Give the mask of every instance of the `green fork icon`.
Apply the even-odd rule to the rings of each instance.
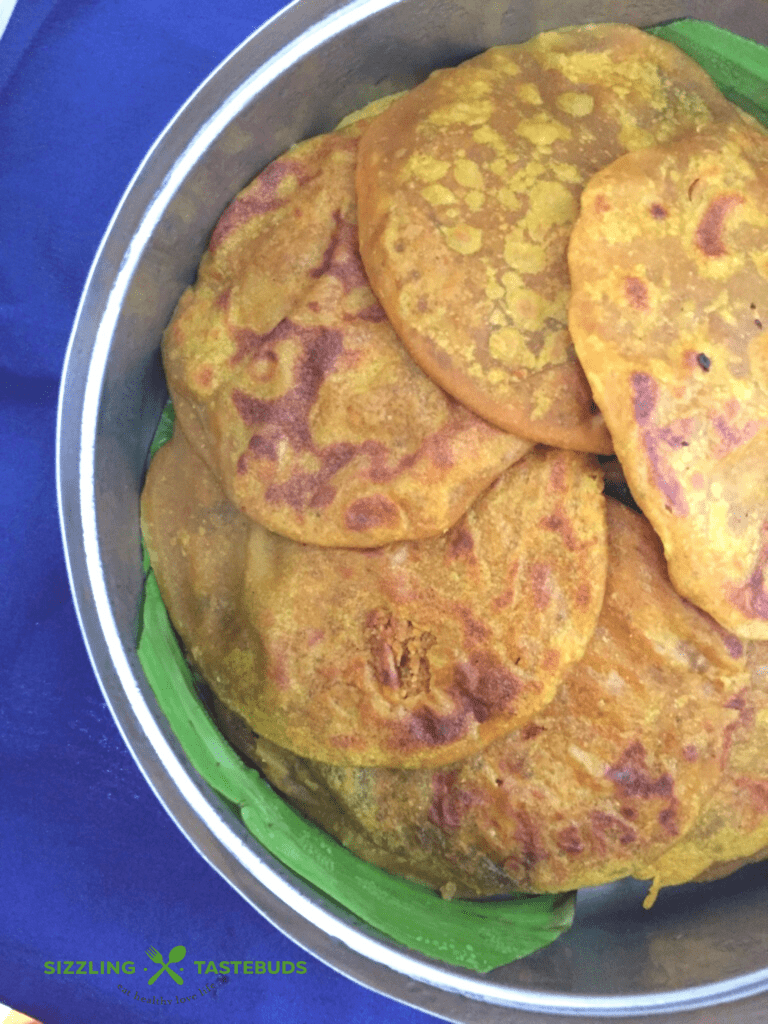
[[[172,948],[168,956],[167,964],[158,950],[154,947],[150,947],[145,951],[148,958],[156,964],[162,965],[158,971],[149,979],[148,984],[152,985],[164,971],[168,973],[177,984],[183,984],[183,979],[171,968],[171,964],[180,962],[186,954],[186,948],[180,945]]]

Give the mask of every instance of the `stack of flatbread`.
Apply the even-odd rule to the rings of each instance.
[[[649,904],[660,886],[717,876],[768,853],[768,589],[768,230],[768,134],[725,99],[700,67],[671,44],[625,25],[599,25],[543,33],[527,43],[496,48],[347,118],[334,132],[299,143],[263,171],[228,207],[163,339],[163,358],[176,416],[175,435],[151,463],[142,500],[143,532],[164,601],[191,664],[211,688],[222,731],[289,801],[363,859],[460,898],[563,891],[629,876],[652,880]]]

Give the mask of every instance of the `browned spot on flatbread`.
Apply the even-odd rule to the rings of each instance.
[[[198,373],[198,379],[200,386],[204,389],[208,388],[211,385],[213,377],[213,371],[211,367],[203,365]]]
[[[373,495],[358,499],[350,504],[345,515],[345,523],[350,530],[357,531],[366,531],[372,528],[393,525],[399,520],[398,509],[385,495]]]
[[[450,744],[473,733],[478,725],[489,721],[501,711],[514,716],[518,698],[525,686],[523,679],[506,669],[495,657],[478,653],[466,661],[456,665],[453,670],[453,680],[448,692],[453,701],[454,710],[443,714],[428,706],[422,705],[412,712],[402,724],[394,729],[392,743],[405,757],[419,746],[438,748]],[[469,630],[474,641],[483,640],[475,631]],[[550,671],[557,666],[544,666]]]
[[[454,670],[454,683],[463,704],[471,713],[475,720],[481,723],[489,719],[496,709],[503,708],[514,713],[517,698],[525,687],[523,680],[508,669],[494,656],[486,654],[478,654],[469,661],[458,664]]]
[[[329,275],[337,279],[346,293],[357,287],[368,287],[368,282],[360,259],[356,223],[343,217],[339,209],[333,211],[334,230],[319,265],[309,270],[309,276],[316,279]],[[362,319],[369,319],[376,323],[376,317],[363,316]],[[372,304],[362,312],[367,313],[373,308]]]
[[[386,314],[383,308],[378,301],[374,301],[369,305],[358,311],[356,315],[358,319],[364,320],[374,323],[380,323],[386,321]]]
[[[579,585],[576,595],[576,601],[579,606],[586,606],[590,600],[591,594],[591,588],[589,584],[585,582]]]
[[[579,541],[574,532],[572,524],[563,510],[559,508],[550,515],[543,518],[541,524],[543,529],[554,531],[560,534],[569,550],[576,550]]]
[[[187,525],[190,559],[179,550],[164,551],[189,600],[219,617],[219,630],[190,638],[174,599],[170,610],[198,665],[225,704],[243,717],[251,729],[285,748],[333,764],[441,766],[473,754],[547,705],[570,666],[582,656],[600,610],[607,560],[603,497],[593,458],[578,453],[536,448],[485,492],[452,530],[433,538],[366,549],[326,547],[296,543],[243,519],[246,539],[233,548],[218,530],[210,501],[228,505],[210,472],[181,439],[165,456],[174,464],[173,482],[201,499]],[[528,562],[532,550],[548,574],[548,606],[536,609],[525,585],[510,586],[515,564]],[[290,479],[297,490],[280,498],[315,505],[324,500],[323,481]],[[540,531],[538,522],[559,507],[571,522],[576,543],[569,548],[558,531]],[[210,552],[236,570],[221,593],[211,569]],[[590,579],[592,595],[587,606],[576,599],[577,580]],[[565,465],[560,491],[546,487],[557,462]],[[161,485],[164,506],[171,501],[170,481]],[[382,510],[369,504],[359,510],[363,519]],[[499,609],[496,598],[511,589],[506,605]],[[351,747],[347,737],[360,737]]]
[[[746,693],[743,691],[732,697],[727,701],[725,706],[733,709],[739,711],[739,718],[737,724],[740,726],[751,723],[754,716],[754,709],[747,697]]]
[[[491,421],[539,442],[608,453],[612,445],[578,364],[567,328],[569,285],[566,254],[583,184],[597,171],[624,153],[701,128],[731,109],[702,70],[678,50],[629,26],[591,25],[544,33],[522,44],[497,47],[454,68],[439,71],[388,109],[362,136],[357,174],[361,217],[361,251],[375,290],[414,359],[444,388]],[[643,210],[647,220],[664,222],[667,206],[655,195]],[[602,189],[589,202],[598,217],[610,211],[610,199]],[[639,308],[648,308],[640,284],[630,282],[629,299]]]
[[[549,853],[545,845],[543,831],[536,815],[524,812],[518,815],[515,828],[515,834],[516,844],[520,852],[516,855],[507,858],[504,863],[505,870],[513,877],[530,878],[531,871],[549,858]]]
[[[634,276],[626,277],[625,286],[625,293],[630,304],[634,309],[645,310],[649,308],[648,291],[646,283],[640,278]]]
[[[419,369],[402,346],[368,282],[359,252],[354,173],[363,118],[336,132],[300,143],[262,172],[225,211],[193,286],[184,294],[162,344],[166,374],[179,421],[238,509],[270,529],[304,543],[362,548],[440,534],[453,525],[482,492],[532,445],[488,423],[448,396]]]
[[[763,544],[756,559],[757,563],[746,583],[741,587],[732,589],[731,598],[734,605],[743,611],[745,615],[752,619],[768,620],[768,589],[766,589],[765,568],[768,563],[768,539]],[[768,524],[763,522],[761,531],[764,538],[768,538]]]
[[[768,521],[768,386],[763,333],[756,333],[756,297],[768,291],[768,267],[764,256],[768,232],[768,134],[736,113],[716,127],[705,127],[685,138],[625,155],[598,173],[585,189],[580,216],[571,235],[569,257],[572,291],[568,323],[581,361],[609,427],[632,496],[662,538],[672,578],[680,593],[714,617],[727,631],[748,640],[768,639],[768,600],[763,583],[768,569],[768,548],[760,536],[761,524]],[[605,195],[611,211],[595,214],[595,201]],[[665,207],[665,219],[647,216],[654,203]],[[648,302],[632,280],[645,281]]]
[[[412,713],[401,733],[401,747],[405,752],[416,747],[426,749],[444,747],[465,736],[468,724],[465,714],[461,711],[441,715],[430,706],[421,706]]]
[[[520,731],[520,738],[524,741],[529,741],[546,732],[546,727],[537,722],[533,721],[522,727]],[[501,784],[500,779],[497,784]]]
[[[279,209],[287,201],[279,194],[280,186],[288,179],[293,178],[298,185],[305,184],[312,180],[313,174],[307,173],[306,166],[299,160],[284,159],[269,166],[260,174],[256,185],[247,194],[236,200],[229,206],[218,222],[211,237],[210,247],[213,252],[238,228],[249,222],[256,216]]]
[[[529,581],[531,588],[531,593],[532,599],[537,609],[541,611],[545,610],[549,604],[551,599],[550,578],[550,571],[547,565],[540,563],[534,563],[529,570]]]
[[[471,533],[463,523],[452,529],[449,535],[449,549],[452,556],[456,558],[469,558],[474,556],[474,542]]]
[[[299,511],[307,509],[325,509],[335,500],[337,490],[331,483],[337,473],[351,462],[354,455],[354,446],[348,443],[343,442],[324,448],[319,469],[310,473],[296,473],[285,482],[272,484],[263,492],[266,503],[282,504]],[[253,438],[249,445],[249,451],[255,453]]]
[[[611,208],[606,196],[602,194],[596,194],[594,201],[594,208],[597,213],[603,213],[608,212]]]
[[[740,410],[738,401],[732,400],[726,407],[725,412],[716,412],[711,415],[711,422],[717,436],[715,450],[717,457],[723,457],[738,448],[744,445],[759,433],[765,424],[759,420],[749,419],[740,426],[736,422]]]
[[[253,435],[260,451],[267,447],[273,451],[283,439],[299,450],[319,450],[313,441],[309,425],[309,411],[317,399],[318,392],[333,367],[343,348],[341,332],[320,328],[306,328],[285,320],[266,336],[253,335],[241,341],[253,355],[259,354],[272,344],[288,339],[298,341],[305,353],[298,365],[292,387],[275,399],[263,399],[235,388],[232,393],[232,401],[243,423],[249,428],[260,427],[259,433]],[[244,358],[245,348],[239,357]]]
[[[629,846],[637,840],[637,832],[617,815],[612,815],[600,810],[590,812],[589,818],[597,848],[607,849],[616,845],[623,847]]]
[[[752,806],[752,813],[756,816],[763,816],[768,815],[768,779],[758,779],[746,777],[742,777],[736,780],[736,784],[747,794],[747,797]]]
[[[460,825],[464,815],[471,806],[471,800],[470,795],[456,788],[456,782],[459,775],[458,770],[443,772],[435,772],[433,779],[433,798],[427,814],[428,820],[440,829],[446,831],[456,830]]]
[[[678,813],[678,802],[674,798],[669,806],[664,808],[659,812],[658,819],[659,823],[669,836],[675,838],[679,836],[680,832],[677,815]]]
[[[338,798],[352,809],[345,819],[345,841],[391,869],[397,852],[397,870],[440,886],[447,878],[474,895],[505,891],[503,878],[490,881],[484,872],[490,860],[520,889],[553,892],[612,880],[633,873],[645,878],[647,863],[685,837],[716,789],[728,760],[730,734],[737,738],[748,726],[738,724],[746,664],[727,653],[716,625],[676,594],[666,575],[661,547],[645,519],[610,501],[610,574],[598,627],[581,661],[570,670],[552,703],[507,736],[499,738],[474,757],[434,770],[315,768],[313,776],[331,807]],[[440,747],[458,726],[457,717],[421,715],[416,721],[425,741]]]
[[[606,770],[606,777],[610,779],[624,796],[636,796],[647,798],[653,796],[670,798],[673,794],[673,781],[669,773],[663,773],[654,778],[647,768],[645,748],[639,740],[626,747],[619,759]]]
[[[570,825],[560,831],[555,837],[557,848],[566,854],[578,854],[584,851],[584,844],[580,836],[578,828],[574,825]]]
[[[490,634],[488,626],[479,621],[468,606],[460,602],[455,602],[454,607],[454,611],[457,618],[461,623],[464,630],[465,636],[469,643],[481,643],[487,640]]]
[[[679,516],[686,516],[690,510],[680,482],[677,478],[667,456],[668,450],[678,448],[686,439],[667,428],[659,429],[652,424],[654,410],[658,401],[659,385],[649,374],[634,373],[632,377],[632,401],[636,420],[640,427],[641,442],[647,457],[656,484],[666,500],[665,508]]]
[[[633,373],[632,378],[632,399],[635,418],[639,424],[643,425],[649,420],[658,400],[659,387],[653,377],[645,373]]]
[[[695,241],[697,246],[706,256],[715,257],[726,255],[727,251],[723,238],[723,234],[726,217],[734,208],[744,202],[743,195],[725,194],[712,199],[702,217],[695,231]]]
[[[553,670],[559,665],[559,652],[554,649],[550,649],[545,655],[543,659],[543,663],[547,669]]]

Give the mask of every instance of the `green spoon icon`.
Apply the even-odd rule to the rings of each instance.
[[[168,956],[168,963],[164,961],[162,956],[156,948],[150,947],[145,951],[148,958],[155,963],[162,965],[158,971],[149,979],[148,984],[152,985],[164,971],[168,973],[177,984],[183,984],[183,980],[170,966],[170,964],[179,962],[186,956],[186,947],[179,945],[172,948]]]

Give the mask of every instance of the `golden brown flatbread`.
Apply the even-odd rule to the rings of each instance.
[[[342,129],[297,145],[262,172],[225,211],[214,232],[195,285],[184,293],[163,341],[163,356],[169,388],[183,429],[239,509],[268,528],[300,541],[326,545],[365,547],[438,534],[455,523],[474,499],[504,470],[532,446],[482,420],[442,391],[416,366],[399,341],[367,282],[358,251],[354,178],[358,135],[378,103]]]
[[[448,391],[489,421],[538,442],[609,454],[612,443],[574,354],[567,323],[569,289],[566,251],[581,189],[590,176],[622,153],[677,136],[735,111],[697,64],[672,45],[629,26],[598,25],[547,32],[523,44],[495,48],[452,69],[440,70],[395,103],[367,128],[361,140],[357,175],[362,256],[373,288],[401,338],[420,366]]]
[[[470,754],[527,719],[550,701],[567,669],[581,657],[593,631],[603,599],[606,565],[605,509],[596,460],[578,453],[537,448],[499,478],[454,527],[439,537],[367,550],[327,548],[298,544],[237,515],[179,430],[151,463],[142,501],[142,526],[163,599],[190,658],[222,701],[263,735],[299,754],[329,762],[415,766],[444,764]]]
[[[626,155],[594,177],[583,193],[581,214],[572,234],[569,256],[573,291],[570,312],[571,333],[597,402],[604,414],[633,495],[662,538],[672,580],[679,592],[714,616],[725,627],[745,638],[768,639],[768,364],[768,134],[744,119],[695,134],[678,142]]]
[[[680,884],[692,881],[709,881],[726,875],[749,862],[765,859],[768,854],[768,644],[761,642],[746,642],[745,651],[750,674],[747,685],[730,700],[739,717],[729,731],[726,768],[713,796],[703,809],[691,831],[652,865],[650,874],[655,877],[655,886]]]
[[[494,742],[479,755],[438,770],[410,771],[330,766],[296,758],[248,732],[242,723],[224,713],[221,723],[233,742],[260,765],[273,784],[301,809],[358,854],[386,869],[459,895],[488,896],[515,888],[533,892],[561,891],[608,882],[627,875],[651,876],[650,863],[687,833],[719,782],[749,677],[741,642],[675,593],[667,576],[661,545],[645,519],[616,502],[608,500],[609,564],[605,603],[584,657],[565,677],[554,700],[523,727]]]

